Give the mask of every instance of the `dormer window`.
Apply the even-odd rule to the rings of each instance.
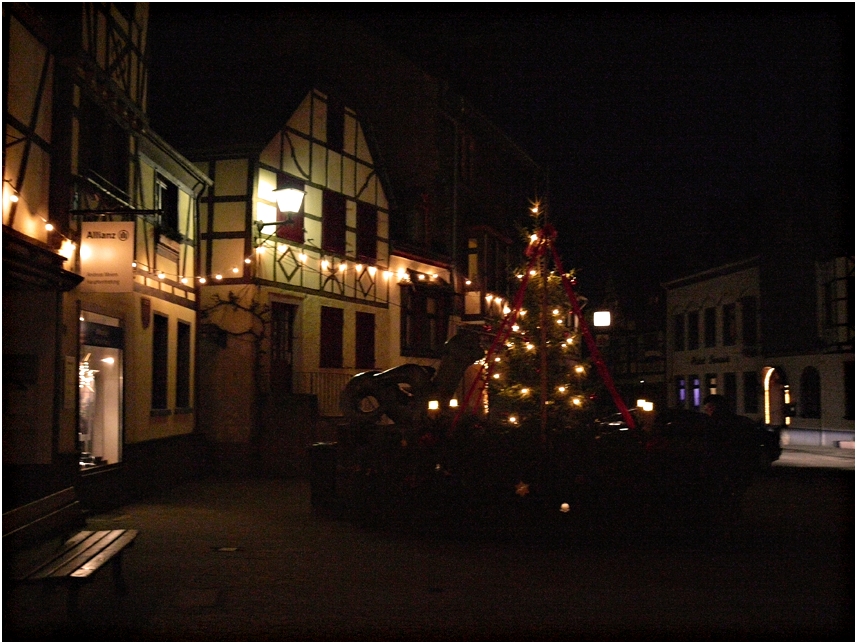
[[[155,208],[162,211],[161,218],[161,224],[165,230],[179,232],[178,203],[178,187],[160,174],[156,176],[155,187]]]

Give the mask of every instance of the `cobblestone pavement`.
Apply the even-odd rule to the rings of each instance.
[[[467,540],[376,531],[321,514],[311,508],[309,484],[303,479],[209,478],[180,486],[166,494],[88,518],[91,528],[127,527],[141,530],[124,563],[130,594],[114,596],[109,573],[101,575],[82,591],[83,626],[73,630],[64,618],[65,590],[46,595],[31,587],[15,588],[4,608],[3,640],[174,641],[323,640],[413,640],[770,639],[854,639],[853,478],[850,472],[779,467],[752,487],[745,502],[745,520],[737,537],[725,542],[706,538],[633,535],[617,540]]]

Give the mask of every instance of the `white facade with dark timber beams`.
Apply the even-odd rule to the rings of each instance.
[[[207,400],[201,424],[215,444],[244,452],[256,441],[278,441],[296,461],[309,441],[322,437],[309,418],[340,416],[339,395],[348,380],[360,371],[389,368],[401,360],[400,332],[390,308],[400,308],[402,283],[414,280],[449,284],[448,271],[402,256],[391,259],[387,189],[375,164],[372,146],[355,111],[315,88],[305,94],[286,123],[262,142],[239,152],[216,150],[194,155],[199,167],[215,179],[201,201],[200,304],[202,319],[201,395]],[[305,193],[295,211],[283,210],[277,199],[279,191],[290,187]],[[302,423],[293,422],[300,409],[310,410]],[[446,317],[443,330],[444,340],[449,322]]]

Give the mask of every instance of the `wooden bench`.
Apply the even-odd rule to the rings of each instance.
[[[124,594],[127,588],[122,575],[122,556],[125,549],[132,545],[138,534],[137,530],[120,529],[110,530],[79,530],[55,549],[39,548],[38,557],[24,557],[10,566],[11,554],[34,549],[52,537],[67,536],[85,524],[82,510],[73,488],[69,488],[5,513],[2,517],[4,560],[8,583],[38,583],[68,586],[68,617],[75,622],[79,620],[78,596],[81,585],[92,580],[93,576],[109,562],[112,566],[114,584],[118,593]]]

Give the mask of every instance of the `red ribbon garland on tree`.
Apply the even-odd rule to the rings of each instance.
[[[579,320],[581,330],[599,374],[602,379],[623,419],[630,429],[636,429],[636,424],[627,407],[619,394],[582,314],[576,295],[570,281],[564,273],[561,261],[553,243],[557,235],[555,228],[548,223],[541,231],[536,240],[529,245],[526,251],[529,261],[520,286],[514,300],[512,310],[504,319],[484,360],[465,397],[464,403],[459,409],[452,423],[451,432],[455,429],[463,413],[469,408],[473,395],[477,391],[481,395],[490,375],[494,355],[505,340],[518,317],[531,271],[536,261],[543,256],[549,246],[557,270],[561,277],[565,292],[568,297],[572,310]]]

